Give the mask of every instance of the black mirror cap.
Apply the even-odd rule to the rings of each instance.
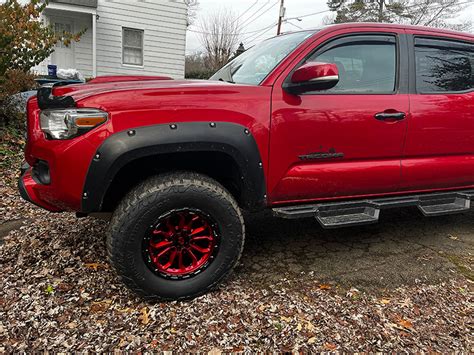
[[[311,81],[300,83],[285,82],[282,87],[288,93],[296,95],[300,95],[308,92],[317,91],[327,90],[332,88],[336,86],[339,82],[339,78],[330,78],[332,79],[319,80],[315,81]]]

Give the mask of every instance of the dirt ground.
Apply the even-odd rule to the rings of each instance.
[[[425,219],[416,209],[382,211],[380,224],[324,231],[314,219],[288,221],[272,217],[270,213],[247,216],[247,238],[241,262],[231,277],[215,291],[191,301],[149,304],[136,297],[121,284],[107,263],[104,235],[108,223],[90,218],[77,220],[73,215],[48,213],[22,201],[11,183],[1,183],[0,188],[0,250],[1,276],[0,305],[0,352],[43,350],[117,350],[236,351],[257,350],[290,351],[474,351],[473,283],[474,249],[474,213]]]

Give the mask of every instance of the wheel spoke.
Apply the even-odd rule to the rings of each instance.
[[[181,230],[185,227],[186,219],[186,218],[183,212],[182,212],[178,214],[179,218],[178,229]]]
[[[163,269],[169,269],[172,265],[176,257],[177,253],[177,252],[175,248],[171,253],[168,261],[164,266],[163,264]]]
[[[191,241],[198,241],[203,240],[212,241],[214,237],[205,235],[203,236],[195,236],[191,237]]]
[[[200,227],[195,229],[194,229],[190,235],[190,236],[194,236],[206,230],[206,227]]]
[[[186,248],[187,252],[188,253],[192,260],[192,264],[193,266],[197,265],[198,261],[198,260],[196,256],[192,251],[192,250],[188,248],[187,250]]]
[[[210,252],[210,248],[203,248],[198,246],[194,244],[190,244],[190,247],[195,250],[203,254],[205,254],[209,252]]]
[[[185,267],[183,263],[183,251],[181,251],[183,250],[179,251],[178,256],[178,265],[179,269],[183,270]]]
[[[153,233],[155,235],[162,235],[166,238],[169,238],[170,237],[172,233],[168,231],[169,232],[166,232],[162,230],[154,230]]]
[[[171,241],[161,241],[157,243],[155,243],[151,241],[150,244],[151,247],[155,249],[159,249],[170,246],[173,244]]]
[[[156,255],[157,258],[160,258],[167,253],[172,249],[173,249],[172,247],[168,247],[166,248]]]

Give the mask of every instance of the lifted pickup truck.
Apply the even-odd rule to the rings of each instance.
[[[270,39],[242,54],[215,74],[209,81],[189,81],[147,77],[107,78],[86,84],[42,88],[28,103],[28,140],[25,153],[26,159],[19,185],[23,198],[50,211],[74,211],[83,216],[99,213],[112,213],[107,243],[110,261],[126,284],[133,290],[150,299],[184,299],[203,294],[218,284],[236,265],[243,249],[245,232],[242,210],[272,209],[276,215],[287,218],[313,217],[325,228],[375,223],[382,208],[417,206],[426,217],[469,211],[474,194],[474,35],[427,28],[380,24],[345,24],[287,34]]]

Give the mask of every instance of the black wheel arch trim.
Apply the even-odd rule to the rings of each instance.
[[[104,141],[96,152],[92,160],[84,183],[81,212],[86,213],[101,212],[107,191],[118,172],[129,163],[137,159],[163,154],[186,152],[220,152],[229,155],[239,168],[243,187],[240,204],[246,209],[255,210],[266,207],[266,192],[264,171],[259,149],[256,142],[249,129],[239,124],[227,122],[183,122],[172,124],[163,124],[133,128],[113,134]]]

